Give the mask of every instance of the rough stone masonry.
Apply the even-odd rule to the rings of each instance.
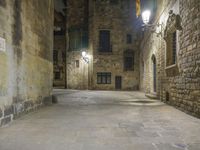
[[[51,98],[52,84],[52,64],[53,30],[53,0],[27,0],[29,1],[21,0],[0,0],[0,70],[0,127],[12,121],[13,118],[16,117],[22,113],[35,109],[43,104],[43,102]]]
[[[199,12],[200,4],[200,0],[164,0],[158,2],[157,7],[157,12],[155,15],[155,19],[154,24],[162,24],[163,29],[161,35],[156,35],[155,32],[151,33],[145,33],[145,37],[141,45],[140,64],[141,71],[140,76],[140,88],[147,93],[152,93],[156,92],[157,95],[163,101],[169,104],[173,105],[182,110],[195,116],[200,117],[200,18],[200,10]],[[176,31],[177,35],[176,50],[176,62],[172,65],[167,65],[167,63],[170,59],[168,54],[170,54],[169,41],[164,38],[172,31]],[[156,60],[156,76],[153,72],[153,56]],[[157,88],[156,91],[153,88],[154,80],[156,80],[156,84]],[[173,16],[177,16],[174,20],[169,17],[173,18]],[[176,26],[180,23],[180,27]]]
[[[121,85],[118,89],[125,90],[139,90],[139,52],[136,37],[135,25],[134,8],[135,4],[134,1],[124,0],[95,0],[67,0],[67,32],[68,36],[67,63],[67,84],[68,88],[73,89],[114,90],[117,89],[117,82],[117,78],[119,78],[119,84]],[[101,41],[100,36],[101,31],[106,31],[109,35],[108,39],[109,43],[107,48],[104,48],[104,53],[100,50],[102,46],[99,41]],[[106,83],[100,83],[99,78],[99,74],[103,74],[105,73],[110,74],[110,82]],[[85,63],[81,56],[81,51],[85,49],[90,56],[90,63]],[[131,69],[126,69],[125,60],[127,53],[131,60],[128,64],[132,66]],[[77,43],[80,41],[84,41],[79,44],[73,45],[70,43]],[[127,35],[131,38],[130,42],[127,42]],[[106,78],[105,75],[102,77],[102,81]],[[88,40],[87,44],[83,43]],[[81,65],[76,65],[77,63]]]

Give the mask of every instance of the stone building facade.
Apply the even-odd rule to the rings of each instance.
[[[82,89],[119,90],[138,90],[139,86],[139,52],[136,40],[136,34],[134,26],[135,15],[135,4],[133,1],[125,0],[95,0],[68,0],[67,13],[68,42],[67,61],[67,79],[68,88]],[[85,49],[89,57],[89,62],[87,62],[82,58],[81,53]]]
[[[62,13],[55,10],[54,15],[54,36],[53,53],[53,57],[54,71],[54,75],[53,86],[57,88],[65,88],[66,86],[66,20],[66,16],[62,14]]]
[[[161,100],[178,108],[184,111],[192,114],[196,116],[200,117],[200,62],[199,64],[200,56],[200,10],[199,12],[200,4],[199,0],[163,0],[158,2],[157,9],[152,19],[151,23],[155,25],[158,24],[162,24],[159,26],[157,26],[153,29],[149,29],[149,28],[145,31],[143,40],[141,44],[140,63],[140,89],[148,94],[156,94]]]
[[[88,3],[90,3],[86,0],[78,0],[72,1],[74,0],[68,0],[67,3],[67,55],[67,88],[72,89],[88,89],[88,70],[89,64],[85,63],[81,56],[81,50],[83,49],[87,49],[88,47],[88,27],[89,29],[88,22],[88,7],[89,9]]]
[[[53,0],[30,0],[26,1],[22,0],[1,0],[0,3],[0,69],[0,126],[4,125],[11,121],[15,117],[25,112],[35,109],[43,104],[43,102],[51,98],[53,71],[52,57],[53,41],[53,21]]]

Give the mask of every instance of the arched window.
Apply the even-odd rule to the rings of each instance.
[[[172,10],[169,13],[169,17],[167,21],[164,37],[164,38],[166,42],[166,72],[167,76],[175,76],[179,74],[178,65],[178,59],[177,54],[179,46],[178,45],[178,30],[182,30],[181,23],[181,19],[179,15],[174,14]]]
[[[166,67],[171,66],[177,64],[177,53],[178,45],[177,47],[178,43],[177,36],[178,36],[177,34],[177,30],[181,30],[182,28],[180,22],[181,21],[180,16],[173,13],[173,11],[170,11],[169,14],[169,18],[168,18],[166,27],[165,32],[165,36],[164,38],[166,42]]]

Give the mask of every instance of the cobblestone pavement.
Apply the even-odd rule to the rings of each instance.
[[[170,106],[168,106],[158,101],[147,99],[142,92],[125,92],[103,91],[77,91],[55,90],[58,98],[58,104],[45,107],[35,112],[30,113],[21,117],[8,126],[0,129],[0,150],[200,150],[200,120],[186,114]]]

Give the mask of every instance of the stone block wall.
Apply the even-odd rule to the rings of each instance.
[[[62,12],[59,12],[55,10],[54,13],[54,36],[53,53],[53,61],[54,67],[53,72],[54,70],[54,75],[53,86],[57,88],[65,88],[66,86],[66,18],[65,14],[62,14]],[[56,2],[55,0],[54,2]]]
[[[88,28],[88,4],[88,0],[68,0],[67,3],[67,51],[67,78],[67,88],[72,89],[88,89],[88,64],[83,60],[81,56],[81,52],[82,48],[76,49],[70,49],[70,32],[77,31],[79,36],[83,34],[82,30],[87,32]],[[90,64],[92,63],[91,61]]]
[[[89,67],[87,63],[82,59],[81,52],[73,51],[75,52],[71,52],[69,56],[68,54],[67,65],[67,80],[68,88],[71,89],[88,89],[88,67]]]
[[[93,89],[100,89],[115,90],[115,76],[122,76],[122,90],[138,90],[139,86],[139,51],[136,42],[136,34],[134,24],[134,9],[135,3],[130,1],[120,1],[120,0],[113,2],[109,0],[102,1],[98,0],[92,4],[90,14],[91,18],[90,19],[90,44],[92,45],[93,57],[93,73],[92,77],[93,83]],[[112,53],[101,53],[98,51],[99,47],[99,31],[102,29],[106,29],[110,31],[110,38],[112,49]],[[128,71],[124,71],[124,52],[129,49],[134,55],[134,70]],[[97,84],[97,72],[111,72],[111,84]],[[132,43],[128,44],[126,42],[126,38],[127,34],[132,34]]]
[[[52,87],[52,79],[53,67],[52,63],[53,35],[53,0],[31,0],[27,1],[21,0],[0,0],[0,40],[1,45],[0,54],[0,120],[0,126],[4,125],[11,121],[15,117],[25,112],[35,109],[43,104],[43,102],[49,99],[51,95]],[[5,47],[1,46],[5,44]]]
[[[66,39],[65,35],[54,35],[54,51],[56,51],[57,57],[57,61],[54,60],[54,77],[53,86],[55,87],[64,88],[66,85]],[[56,73],[59,73],[60,74],[60,78],[58,79],[56,79]]]
[[[200,45],[199,41],[200,33],[200,9],[200,1],[198,0],[188,1],[190,0],[175,0],[171,1],[165,0],[159,3],[158,8],[154,23],[163,23],[163,29],[166,29],[167,25],[166,25],[170,10],[173,10],[174,13],[180,15],[181,21],[182,30],[177,31],[178,35],[177,54],[177,68],[172,67],[170,68],[166,66],[166,43],[164,39],[164,32],[163,31],[162,36],[158,36],[154,33],[145,33],[145,37],[142,42],[141,47],[141,52],[140,56],[141,60],[140,65],[141,72],[140,79],[140,88],[147,93],[151,93],[153,88],[152,56],[155,55],[157,60],[157,70],[156,74],[157,88],[157,94],[161,100],[195,116],[200,117],[200,67],[199,63],[200,57]]]
[[[115,76],[122,76],[122,90],[137,90],[139,87],[139,52],[138,47],[136,43],[136,37],[134,25],[134,9],[135,3],[131,2],[127,0],[115,0],[117,1],[103,0],[104,1],[98,0],[95,1],[91,0],[69,0],[68,5],[67,18],[68,34],[70,29],[73,30],[73,28],[81,30],[82,29],[88,29],[89,39],[89,44],[86,49],[90,57],[90,61],[88,64],[83,61],[80,50],[76,51],[71,50],[70,51],[68,47],[67,58],[67,80],[68,88],[84,89],[86,88],[90,89],[105,90],[115,90]],[[111,36],[112,53],[99,53],[99,33],[100,29],[106,29],[110,30]],[[134,55],[134,71],[124,71],[124,52],[127,50],[131,50]],[[112,77],[111,84],[97,84],[97,72],[111,72]],[[126,37],[128,33],[132,35],[132,43],[127,45],[126,41]],[[80,64],[80,68],[75,67],[76,60],[79,60]],[[70,39],[68,35],[68,44]]]

